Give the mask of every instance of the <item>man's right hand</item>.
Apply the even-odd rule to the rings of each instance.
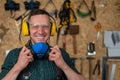
[[[18,62],[17,60],[16,66],[18,66],[20,70],[22,70],[26,67],[27,67],[28,64],[34,60],[33,55],[31,53],[30,49],[29,49],[25,47],[23,47],[19,55]]]
[[[30,51],[30,50],[25,47],[24,46],[20,52],[17,63],[14,65],[14,66],[7,74],[2,80],[16,80],[17,78],[17,77],[22,70],[27,67],[28,64],[34,60],[33,56]]]

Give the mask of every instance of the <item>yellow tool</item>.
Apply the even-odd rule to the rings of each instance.
[[[50,35],[53,36],[55,35],[57,31],[57,27],[55,26],[57,26],[54,20],[51,24],[52,26],[51,25]]]
[[[67,9],[69,8],[73,8],[73,3],[69,2],[71,3],[67,2],[66,3],[65,5]]]

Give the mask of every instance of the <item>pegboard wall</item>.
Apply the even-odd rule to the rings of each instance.
[[[71,0],[71,1],[73,4],[72,8],[74,11],[77,18],[77,21],[73,23],[70,24],[79,26],[79,33],[75,35],[67,34],[65,38],[66,38],[66,51],[69,53],[70,57],[75,58],[75,65],[78,70],[79,71],[85,76],[87,80],[91,79],[90,78],[89,66],[89,62],[87,58],[88,57],[88,50],[87,50],[89,42],[93,42],[95,43],[95,47],[96,55],[91,56],[94,58],[91,62],[92,66],[90,69],[93,70],[94,66],[99,58],[101,66],[100,71],[100,75],[94,74],[96,75],[92,75],[92,80],[102,80],[102,58],[103,56],[107,56],[107,51],[105,47],[103,42],[104,38],[104,31],[107,30],[120,30],[120,1],[118,0],[93,0],[95,1],[96,13],[96,20],[94,21],[91,20],[89,16],[82,18],[84,17],[80,17],[77,13],[77,10],[82,0]],[[15,14],[11,16],[11,12],[4,9],[4,4],[5,4],[7,0],[0,0],[0,66],[3,64],[6,54],[5,54],[7,50],[10,50],[17,47],[21,47],[22,46],[19,40],[19,28],[20,26],[18,24],[18,28],[15,22],[15,18],[16,18],[22,14],[26,11],[25,9],[24,2],[27,1],[29,2],[29,0],[14,0],[15,2],[20,4],[20,10],[13,12]],[[43,9],[43,8],[52,13],[55,9],[54,10],[55,6],[50,3],[44,8],[48,1],[51,1],[49,0],[34,0],[40,2],[40,6],[39,8]],[[54,2],[59,14],[60,8],[61,10],[62,5],[65,0],[51,0]],[[100,23],[101,27],[100,35],[98,41],[97,38],[97,29],[94,27],[98,24],[96,23]],[[56,45],[56,41],[57,35],[51,37],[49,42],[52,46],[55,45]],[[58,45],[60,46],[58,47],[63,47],[63,39],[62,41],[63,35],[60,35]],[[92,0],[85,0],[89,8],[90,10],[91,8],[91,6]],[[116,75],[114,80],[118,80],[120,79],[120,75]],[[55,19],[58,26],[60,21],[59,17]],[[83,4],[81,10],[86,10]],[[65,26],[64,27],[63,25],[62,30],[64,30]],[[28,38],[24,37],[22,37],[26,40]],[[109,65],[114,64],[109,62]],[[115,63],[119,65],[118,63],[114,62]],[[117,68],[118,70],[119,68],[119,67]],[[120,72],[116,72],[119,73],[120,73]],[[74,44],[76,45],[73,45]]]

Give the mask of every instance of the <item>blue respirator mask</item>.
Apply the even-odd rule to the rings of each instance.
[[[40,58],[44,58],[48,57],[49,53],[51,50],[50,51],[50,46],[44,42],[41,42],[35,43],[33,46],[30,41],[29,41],[26,46],[28,48],[29,48],[34,56],[35,57]]]

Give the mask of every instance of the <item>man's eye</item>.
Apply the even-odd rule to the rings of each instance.
[[[41,26],[44,28],[48,28],[50,26],[46,25]]]
[[[39,25],[35,25],[37,26],[31,26],[34,28],[39,28]]]
[[[49,27],[48,25],[32,25],[34,26],[30,26],[34,29],[38,29],[40,27],[46,29],[50,28]]]

